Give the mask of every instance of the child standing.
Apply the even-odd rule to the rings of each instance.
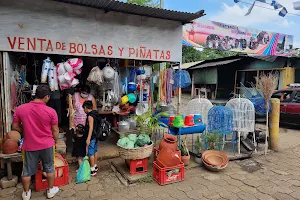
[[[79,168],[81,164],[83,160],[83,159],[86,155],[86,138],[85,126],[81,124],[78,124],[76,127],[76,129],[73,135],[73,145],[74,143],[73,147],[72,156],[77,158],[78,162],[78,164]]]
[[[85,126],[87,134],[86,144],[86,148],[87,154],[89,157],[91,169],[91,174],[92,176],[96,176],[98,169],[96,162],[97,162],[95,155],[98,151],[98,147],[96,135],[96,129],[95,129],[97,125],[97,120],[94,120],[94,116],[99,116],[98,112],[95,110],[93,110],[93,105],[92,101],[86,101],[83,103],[83,107],[84,111],[87,115],[86,125]]]

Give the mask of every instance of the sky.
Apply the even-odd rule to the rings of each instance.
[[[276,0],[280,3],[287,8],[288,12],[298,14],[299,16],[289,14],[284,17],[280,17],[278,14],[279,11],[270,10],[262,8],[255,6],[249,16],[244,16],[247,12],[250,5],[241,3],[234,3],[234,0],[164,0],[165,9],[169,9],[174,10],[188,12],[196,12],[200,10],[205,10],[206,16],[203,17],[203,19],[216,21],[230,24],[245,27],[285,34],[294,35],[294,47],[300,48],[300,12],[293,9],[293,0]],[[268,7],[268,5],[257,2],[256,5]],[[243,0],[241,1],[252,3],[254,0]],[[270,5],[269,8],[273,8]]]

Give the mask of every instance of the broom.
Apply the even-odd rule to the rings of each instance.
[[[279,78],[277,73],[272,73],[266,74],[262,73],[259,78],[257,78],[258,87],[261,91],[265,101],[266,111],[266,129],[265,148],[265,156],[267,153],[268,147],[268,143],[267,139],[269,135],[269,110],[270,106],[269,103],[272,96],[277,87]]]

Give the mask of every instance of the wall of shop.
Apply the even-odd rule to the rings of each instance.
[[[257,59],[252,58],[248,58],[244,59],[243,66],[242,64],[241,69],[245,70],[248,69],[268,69],[283,68],[287,66],[287,58],[283,57],[277,57],[277,58],[274,62],[270,62]]]
[[[182,43],[181,45],[182,23],[178,22],[113,12],[106,13],[102,10],[68,4],[53,1],[41,0],[38,1],[34,0],[0,0],[0,51],[7,51],[26,52],[69,55],[100,57],[107,57],[129,59],[154,60],[163,61],[174,61],[181,62]]]

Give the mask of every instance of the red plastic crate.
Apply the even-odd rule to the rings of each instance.
[[[182,181],[184,180],[184,165],[181,161],[181,164],[177,166],[173,167],[167,167],[163,168],[158,165],[156,161],[154,161],[153,164],[153,177],[157,182],[160,185],[165,185]],[[178,170],[180,171],[174,171],[174,170]]]
[[[142,174],[147,172],[148,170],[148,158],[143,158],[145,159],[129,160],[125,160],[127,165],[128,166],[130,170],[130,174]]]
[[[59,167],[55,167],[55,175],[56,177],[54,182],[54,186],[61,186],[69,184],[69,166],[66,160],[60,155],[56,154],[56,157],[61,157],[61,158],[64,162],[64,166]],[[46,178],[44,177],[43,176],[41,168],[41,164],[39,164],[38,171],[35,176],[35,187],[36,191],[47,190],[48,188],[48,183]],[[59,178],[58,173],[62,171],[62,176],[60,176]]]

